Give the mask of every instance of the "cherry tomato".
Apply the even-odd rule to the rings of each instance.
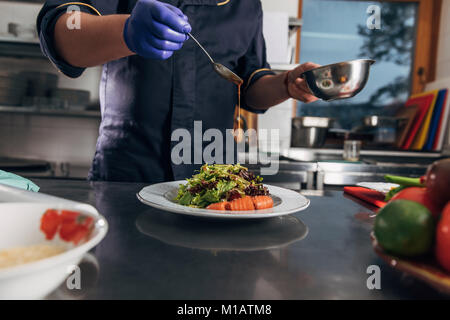
[[[427,192],[426,188],[420,187],[409,187],[399,192],[395,195],[393,197],[390,201],[401,199],[413,201],[421,204],[427,208],[432,214],[436,220],[439,216],[440,212],[440,208],[433,202]]]
[[[62,225],[59,231],[59,235],[61,239],[65,241],[70,242],[77,231],[77,224],[75,223],[66,223],[68,222],[60,224]]]
[[[438,223],[436,234],[436,257],[440,265],[446,270],[450,273],[450,202],[448,202],[442,213],[440,221]]]
[[[84,216],[77,212],[69,211],[65,210],[61,212],[62,220],[61,226],[59,232],[60,238],[66,241],[71,242],[77,244],[88,235],[90,229],[93,223],[93,219],[90,217]]]
[[[71,211],[65,210],[63,210],[61,211],[62,221],[67,223],[68,222],[75,222],[80,215],[80,213],[78,212]]]
[[[45,235],[47,240],[52,240],[57,232],[59,226],[61,222],[61,218],[57,210],[49,209],[44,214],[41,218],[41,221],[40,230],[44,232]]]
[[[92,227],[94,220],[90,217],[82,215],[78,212],[64,210],[60,211],[60,210],[49,209],[44,214],[41,219],[40,229],[44,232],[47,240],[52,240],[58,231],[61,239],[65,241],[77,244],[87,236]]]

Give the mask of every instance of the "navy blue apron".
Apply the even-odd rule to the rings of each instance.
[[[212,69],[208,59],[191,39],[169,59],[164,61],[145,59],[135,55],[104,64],[100,87],[100,99],[102,118],[93,164],[88,179],[93,180],[143,182],[152,183],[184,179],[190,176],[202,164],[174,164],[171,160],[171,150],[178,142],[171,141],[172,132],[177,129],[187,129],[193,138],[194,121],[201,121],[203,132],[211,128],[219,129],[225,135],[226,129],[233,129],[233,117],[238,98],[237,86],[219,77]],[[260,0],[232,0],[228,1],[206,0],[170,0],[164,1],[178,7],[188,16],[192,32],[217,61],[227,66],[245,80],[243,91],[264,75],[273,74],[266,60],[265,42],[262,33],[262,11]],[[78,77],[85,70],[70,65],[58,57],[53,44],[53,31],[57,18],[66,11],[70,1],[55,1],[46,2],[40,13],[37,23],[43,52],[61,72],[70,77]],[[129,14],[137,1],[101,0],[95,1],[82,1],[81,10],[93,14]],[[191,161],[200,156],[194,154],[194,143],[192,140]],[[250,111],[259,112],[246,106],[244,101],[242,107]],[[203,147],[210,143],[205,141]]]

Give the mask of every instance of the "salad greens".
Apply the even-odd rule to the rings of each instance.
[[[206,208],[209,204],[225,201],[229,201],[246,196],[269,195],[268,189],[262,185],[262,178],[255,175],[239,164],[234,165],[220,164],[210,165],[206,164],[201,167],[200,171],[191,178],[187,180],[187,184],[181,185],[180,186],[177,196],[173,201],[185,206],[200,208]]]

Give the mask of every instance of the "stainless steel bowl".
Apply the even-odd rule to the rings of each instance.
[[[300,77],[306,80],[308,87],[315,96],[325,101],[330,101],[340,99],[344,99],[353,97],[363,90],[368,80],[370,70],[370,66],[376,61],[367,59],[360,59],[351,61],[338,63],[319,67],[303,73]]]
[[[292,119],[291,143],[291,147],[304,148],[318,148],[322,147],[325,143],[328,130],[331,126],[333,119],[329,118],[315,117],[297,117]]]

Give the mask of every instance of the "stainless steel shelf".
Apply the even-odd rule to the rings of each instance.
[[[320,149],[298,148],[291,148],[289,149],[283,150],[282,155],[290,159],[298,161],[308,161],[327,160],[328,157],[342,158],[343,150],[341,149]],[[396,158],[413,158],[432,159],[436,159],[442,157],[442,154],[439,152],[428,152],[408,151],[386,150],[364,150],[364,149],[360,151],[362,157],[366,156],[373,157]]]
[[[39,45],[39,39],[37,38],[31,38],[29,39],[25,38],[21,38],[13,36],[7,36],[3,34],[1,34],[0,37],[0,42],[12,43],[21,44]]]
[[[33,107],[28,107],[22,106],[18,107],[0,106],[0,113],[28,114],[31,115],[55,116],[66,117],[71,117],[94,118],[101,118],[101,113],[98,111],[72,110],[68,109],[63,109],[59,110],[55,109],[45,109]]]
[[[0,40],[0,56],[8,57],[25,58],[35,58],[46,59],[44,55],[42,54],[39,43],[31,42],[24,42],[16,40],[10,39],[8,40]]]
[[[278,173],[274,175],[266,175],[262,174],[260,169],[265,166],[260,164],[252,165],[248,165],[248,158],[246,154],[239,154],[239,161],[251,170],[259,175],[262,175],[266,183],[282,186],[295,190],[301,190],[303,184],[308,189],[315,189],[322,190],[327,187],[339,187],[347,185],[354,185],[360,182],[385,182],[384,176],[388,174],[415,177],[425,174],[427,167],[434,161],[443,157],[440,153],[413,152],[403,151],[389,151],[367,150],[363,151],[362,160],[359,162],[348,162],[342,161],[342,150],[336,149],[299,149],[303,151],[301,159],[295,160],[283,158],[284,151],[281,155],[281,160],[276,162],[274,167],[279,169]],[[325,160],[323,156],[319,155],[320,151],[326,153],[329,159]]]

